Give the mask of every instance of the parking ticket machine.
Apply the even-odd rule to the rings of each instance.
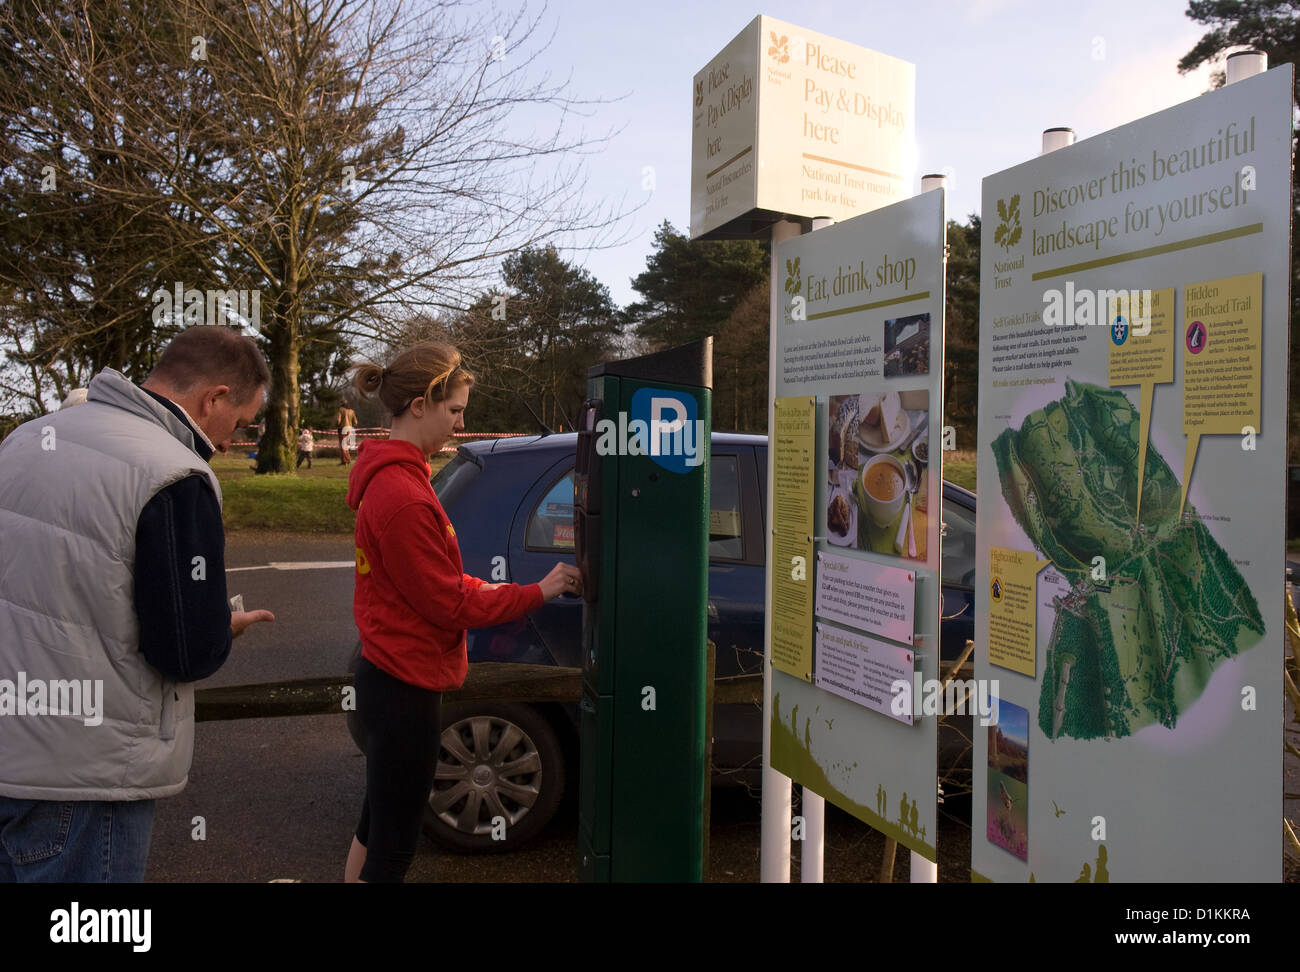
[[[581,725],[579,873],[586,881],[698,881],[702,879],[703,809],[708,770],[705,758],[705,694],[712,338],[688,346],[592,368],[579,434],[575,476],[575,550],[584,585],[583,670]]]

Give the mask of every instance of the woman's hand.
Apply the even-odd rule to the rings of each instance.
[[[580,594],[582,590],[581,574],[575,566],[557,563],[550,573],[538,583],[547,602],[562,593]]]

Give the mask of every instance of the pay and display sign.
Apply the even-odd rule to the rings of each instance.
[[[691,238],[752,237],[751,219],[759,228],[782,216],[829,217],[841,221],[910,196],[916,166],[911,147],[914,141],[915,67],[910,63],[762,15],[752,22],[693,78]]]

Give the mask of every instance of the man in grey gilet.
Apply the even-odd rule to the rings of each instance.
[[[109,368],[93,377],[85,403],[23,424],[0,444],[0,687],[0,881],[141,881],[145,872],[156,798],[177,794],[187,783],[194,740],[193,683],[223,665],[233,639],[254,622],[274,620],[268,611],[231,612],[226,594],[220,486],[207,461],[215,451],[225,452],[237,426],[251,424],[262,405],[270,374],[256,344],[229,327],[200,325],[181,332],[163,352],[142,387]]]

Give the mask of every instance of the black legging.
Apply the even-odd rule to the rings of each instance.
[[[423,812],[434,782],[439,749],[441,693],[413,686],[390,675],[361,657],[354,679],[357,713],[365,736],[366,772],[366,794],[356,832],[357,839],[368,851],[360,876],[365,882],[402,882],[414,856],[420,835]]]

